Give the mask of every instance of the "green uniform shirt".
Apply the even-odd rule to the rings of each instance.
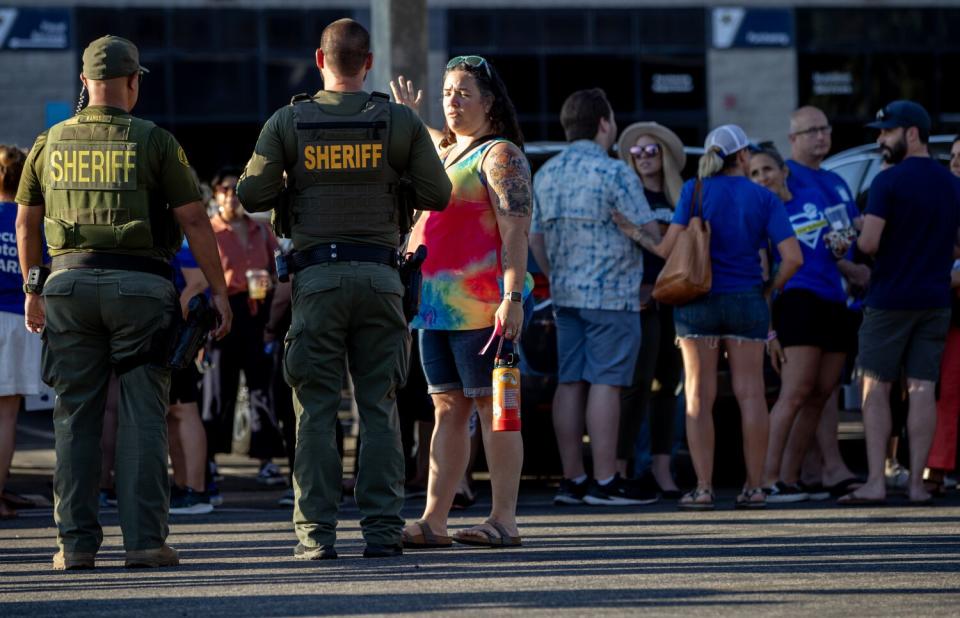
[[[405,106],[391,103],[390,137],[387,160],[394,170],[412,181],[416,189],[418,210],[443,210],[449,201],[451,185],[426,128],[414,112]],[[245,209],[252,212],[268,211],[275,207],[283,186],[283,173],[298,163],[297,137],[293,121],[293,105],[288,105],[276,111],[263,127],[252,156],[237,187],[238,196]],[[369,99],[369,93],[320,91],[313,98],[333,114],[356,115]],[[331,242],[363,243],[397,247],[397,233],[382,236],[317,236],[304,246],[295,248],[303,250],[315,245]]]
[[[150,134],[149,142],[142,156],[146,159],[146,177],[144,183],[148,191],[159,193],[165,203],[172,207],[178,207],[201,199],[199,188],[191,172],[185,153],[175,138],[167,130],[157,127]],[[47,136],[46,130],[38,136],[29,154],[25,164],[16,197],[17,203],[29,206],[45,204],[44,191],[48,183],[44,152]],[[131,115],[120,109],[107,106],[89,106],[80,112],[81,115],[106,114],[122,117]]]

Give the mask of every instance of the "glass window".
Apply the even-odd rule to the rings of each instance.
[[[593,22],[592,44],[601,47],[622,47],[634,45],[633,29],[634,25],[634,12],[625,10],[603,10],[595,12]]]
[[[813,105],[822,109],[834,123],[837,117],[847,116],[862,119],[868,117],[875,111],[867,100],[864,85],[866,70],[866,55],[828,54],[800,54],[798,59],[799,101],[801,105]]]
[[[240,61],[202,61],[182,60],[173,63],[174,91],[174,112],[181,116],[207,116],[211,123],[239,117],[257,118],[259,83],[256,59],[252,58]]]
[[[107,33],[126,38],[134,42],[140,50],[162,48],[166,46],[166,11],[162,9],[139,9],[135,10],[112,8],[94,8],[78,7],[76,11],[77,43],[81,51],[91,42]]]
[[[540,56],[489,55],[488,58],[495,67],[504,83],[518,113],[535,114],[540,113],[543,98],[540,88],[541,81],[540,64]]]
[[[859,190],[864,171],[870,163],[870,159],[866,157],[862,158],[858,157],[843,162],[837,166],[830,166],[827,168],[838,174],[842,178],[855,194],[859,194]],[[870,186],[868,182],[863,186]]]
[[[874,112],[887,102],[898,99],[908,99],[916,101],[934,112],[934,70],[937,58],[932,54],[874,54],[871,59],[871,68],[867,82],[870,86],[869,97]]]
[[[285,62],[281,61],[274,61],[267,64],[266,71],[267,105],[266,114],[271,114],[277,109],[288,104],[294,95],[302,93],[313,94],[322,88],[322,83],[319,72],[314,63],[307,61],[300,62],[294,61]]]
[[[587,41],[586,20],[587,15],[585,11],[555,10],[543,13],[544,45],[550,45],[575,47],[585,45]]]
[[[706,108],[705,60],[704,56],[682,57],[656,57],[644,56],[641,65],[642,93],[644,109],[662,109],[667,110],[680,109],[687,110],[702,109]]]
[[[456,55],[460,53],[472,53],[468,50],[473,47],[474,53],[479,49],[486,49],[494,46],[494,27],[493,22],[494,12],[482,10],[450,10],[447,15],[448,27],[447,41],[450,48],[451,55]]]
[[[263,13],[265,22],[266,46],[271,49],[290,51],[301,51],[309,47],[305,40],[304,29],[304,13],[299,11],[266,11]]]
[[[705,49],[707,12],[700,8],[688,9],[672,9],[667,10],[661,9],[650,9],[638,11],[639,17],[639,41],[642,46],[660,45],[674,47],[684,47],[696,49]]]
[[[533,10],[495,11],[493,38],[487,41],[485,45],[489,46],[494,39],[498,48],[519,49],[526,52],[541,45],[541,20],[542,12]],[[455,36],[448,38],[448,42],[452,44],[457,38],[457,32],[452,32]]]
[[[637,65],[633,57],[625,56],[595,55],[562,55],[557,54],[545,57],[546,69],[548,111],[554,115],[558,114],[565,99],[575,91],[588,88],[599,87],[604,89],[612,106],[615,111],[628,112],[636,108],[635,86]]]

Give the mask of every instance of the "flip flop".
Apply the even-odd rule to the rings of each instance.
[[[919,507],[930,506],[934,504],[933,496],[929,498],[918,500],[911,500],[913,499],[908,500],[908,506]]]
[[[511,547],[520,547],[522,544],[521,537],[517,536],[516,537],[510,536],[508,532],[503,525],[496,521],[487,519],[484,523],[495,529],[499,536],[495,536],[488,530],[476,527],[460,531],[453,536],[453,540],[459,543],[472,546],[496,548]],[[467,535],[468,532],[475,532],[487,536],[486,540],[471,538],[473,534]]]
[[[425,520],[421,520],[414,523],[420,530],[420,534],[411,534],[405,530],[402,534],[402,544],[405,549],[430,549],[447,548],[452,546],[453,542],[451,536],[436,535]]]
[[[836,497],[838,498],[847,495],[851,490],[853,485],[859,485],[863,484],[863,481],[855,477],[851,477],[841,481],[838,483],[825,487],[832,497]]]
[[[715,508],[714,504],[715,496],[711,490],[707,490],[695,489],[681,497],[677,505],[679,510],[692,511],[711,511]],[[706,496],[710,501],[700,501],[700,498]]]
[[[841,497],[836,501],[839,506],[882,506],[887,504],[886,499],[865,498],[857,496],[852,493],[846,495]]]

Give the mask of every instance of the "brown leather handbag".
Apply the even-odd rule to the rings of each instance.
[[[652,295],[657,301],[672,305],[683,305],[709,292],[712,284],[712,273],[710,253],[710,225],[703,217],[702,183],[699,179],[696,183],[690,218],[686,228],[679,233],[675,244],[667,259],[664,267],[658,277]]]

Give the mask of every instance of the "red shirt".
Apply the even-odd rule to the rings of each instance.
[[[275,272],[274,252],[278,247],[278,243],[273,233],[265,224],[246,216],[242,219],[246,224],[248,241],[245,247],[229,222],[224,221],[219,215],[215,215],[211,220],[227,285],[228,296],[247,291],[246,270],[251,269],[264,269],[271,273]]]

